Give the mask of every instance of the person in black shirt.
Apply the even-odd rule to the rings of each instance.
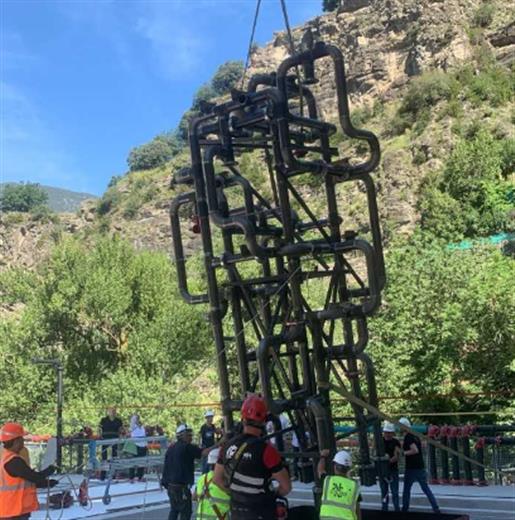
[[[399,421],[404,436],[403,443],[403,450],[405,458],[405,468],[403,492],[402,507],[402,512],[407,512],[409,508],[411,493],[411,488],[414,482],[418,482],[422,490],[427,497],[435,513],[440,513],[439,507],[433,494],[427,482],[427,476],[425,468],[421,445],[419,438],[410,432],[411,424],[407,418],[401,418]]]
[[[109,407],[107,410],[107,416],[101,419],[99,428],[100,432],[100,438],[103,440],[115,439],[120,436],[123,424],[120,418],[116,414],[116,407]],[[106,461],[108,458],[108,450],[109,446],[102,446],[101,451],[101,455],[102,461]],[[114,444],[111,446],[112,450],[112,458],[116,458],[118,446]],[[105,480],[106,472],[101,470],[101,480]]]
[[[215,442],[215,437],[220,431],[214,424],[214,412],[210,410],[207,410],[204,415],[206,422],[202,426],[200,430],[200,448],[210,448],[214,446]],[[203,456],[201,460],[201,470],[203,474],[209,473],[209,466],[207,462],[207,456]]]
[[[382,510],[387,512],[389,501],[389,489],[391,492],[393,505],[395,511],[400,511],[399,498],[399,477],[398,462],[400,455],[400,451],[401,445],[398,439],[394,438],[395,428],[394,424],[386,421],[383,426],[383,439],[385,451],[389,458],[389,473],[387,478],[380,481],[382,500]]]
[[[176,431],[177,441],[168,448],[165,458],[161,483],[162,486],[167,489],[171,507],[168,520],[190,520],[192,512],[192,498],[190,488],[194,482],[194,461],[208,454],[211,448],[201,449],[199,446],[192,444],[193,435],[191,429],[185,424],[180,424]]]

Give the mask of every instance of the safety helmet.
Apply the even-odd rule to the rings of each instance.
[[[220,450],[219,448],[216,448],[211,451],[210,451],[208,455],[207,462],[210,465],[212,465],[216,464],[219,456]]]
[[[5,442],[13,440],[17,438],[22,437],[28,434],[28,432],[26,432],[21,424],[14,422],[6,422],[2,427],[0,431],[0,441]]]
[[[257,395],[252,394],[248,396],[244,401],[241,410],[241,416],[244,421],[249,421],[257,423],[264,423],[267,415],[267,407],[265,402],[263,398]]]
[[[392,423],[388,421],[385,421],[383,425],[382,431],[384,432],[388,432],[392,433],[395,432],[395,425]]]
[[[212,417],[214,417],[215,414],[214,411],[210,410],[207,410],[204,415],[205,418]]]
[[[183,423],[178,426],[176,430],[176,435],[179,436],[180,436],[186,433],[186,432],[190,432],[193,430],[185,423]]]
[[[411,423],[408,418],[405,417],[401,417],[403,418],[399,419],[399,423],[409,428],[411,428]]]
[[[352,460],[351,456],[349,452],[345,450],[341,450],[336,453],[333,459],[333,462],[341,466],[349,467],[349,469],[352,465]]]

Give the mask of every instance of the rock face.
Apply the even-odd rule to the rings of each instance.
[[[467,61],[473,53],[469,35],[473,15],[482,2],[478,0],[346,0],[338,11],[320,16],[293,30],[295,42],[299,43],[306,29],[311,29],[316,39],[332,43],[342,50],[345,58],[348,84],[351,100],[355,105],[390,98],[413,76],[432,69],[446,70]],[[288,55],[286,34],[277,32],[272,43],[256,51],[252,56],[250,74],[273,69]],[[328,64],[319,67],[318,75],[321,79],[320,88],[328,95],[322,97],[322,107],[325,114],[335,115],[335,101],[330,88],[324,88],[324,84],[333,85]],[[506,45],[513,45],[514,27],[512,23],[499,28],[490,35],[491,45],[501,54],[507,54]],[[506,11],[506,25],[513,21],[513,11],[509,18],[509,2],[498,2],[497,11]]]

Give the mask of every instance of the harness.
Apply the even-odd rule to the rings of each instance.
[[[221,512],[217,504],[211,501],[212,497],[209,491],[209,486],[212,482],[212,478],[208,480],[207,475],[204,481],[201,497],[199,497],[201,500],[205,498],[209,501],[212,508],[216,515],[218,520],[226,520],[226,515]],[[202,519],[203,512],[201,512],[201,517]]]

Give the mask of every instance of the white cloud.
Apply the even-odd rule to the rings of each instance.
[[[191,4],[179,1],[171,3],[156,3],[144,4],[145,8],[141,12],[134,27],[135,31],[149,43],[157,63],[159,72],[167,79],[174,80],[195,73],[209,49],[209,39],[202,31],[195,17],[202,12],[204,2],[194,2],[195,9],[191,9]]]

